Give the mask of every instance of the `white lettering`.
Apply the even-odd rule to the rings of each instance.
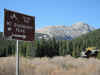
[[[8,21],[7,20],[7,24],[8,26],[12,25],[12,22]]]
[[[24,21],[25,23],[29,23],[31,19],[30,17],[23,16]]]
[[[14,23],[14,27],[22,28],[27,29],[33,29],[33,27],[31,26],[26,25],[22,24],[18,24]]]
[[[8,31],[11,31],[13,29],[10,27],[8,27]]]
[[[12,37],[20,37],[24,39],[27,37],[25,35],[21,35],[13,34]]]
[[[26,33],[25,32],[25,30],[20,28],[16,28],[16,32]]]

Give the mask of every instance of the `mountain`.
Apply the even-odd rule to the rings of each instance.
[[[83,22],[79,22],[75,24],[72,24],[72,26],[66,26],[62,25],[54,26],[48,26],[41,29],[36,30],[36,33],[46,34],[49,35],[50,38],[54,37],[58,40],[70,40],[79,36],[85,34],[94,30],[96,29],[87,24]]]

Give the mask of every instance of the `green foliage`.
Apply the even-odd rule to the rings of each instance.
[[[46,56],[49,57],[58,56],[62,56],[69,55],[69,54],[73,56],[74,57],[78,57],[80,56],[80,52],[86,48],[92,46],[94,46],[100,49],[100,34],[99,36],[100,32],[100,29],[99,29],[97,30],[96,30],[85,35],[83,35],[79,37],[72,40],[57,40],[54,38],[47,40],[43,39],[45,38],[38,40],[34,40],[34,42],[29,42],[19,41],[19,52],[21,56],[28,57],[42,57]],[[6,56],[15,55],[16,51],[16,41],[12,40],[13,41],[8,41],[0,40],[0,56]],[[100,52],[98,55],[98,58],[100,58]]]

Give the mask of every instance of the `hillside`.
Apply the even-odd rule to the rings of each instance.
[[[84,39],[84,43],[90,46],[98,46],[96,47],[100,48],[99,43],[100,45],[100,29],[96,29],[98,30],[95,30],[86,34],[72,40],[73,41],[77,41],[78,43],[79,40],[83,41]]]
[[[80,38],[85,39],[89,38],[88,39],[96,38],[94,39],[96,39],[100,37],[100,29],[97,29],[93,31],[86,34],[82,35],[76,39]]]

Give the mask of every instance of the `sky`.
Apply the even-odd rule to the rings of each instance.
[[[34,16],[35,16],[35,22],[36,20],[35,25],[36,29],[42,28],[49,25],[62,25],[69,26],[78,22],[84,22],[92,26],[92,27],[99,28],[100,28],[100,0],[0,0],[0,31],[3,31],[4,23],[4,8],[15,11],[29,15]]]

